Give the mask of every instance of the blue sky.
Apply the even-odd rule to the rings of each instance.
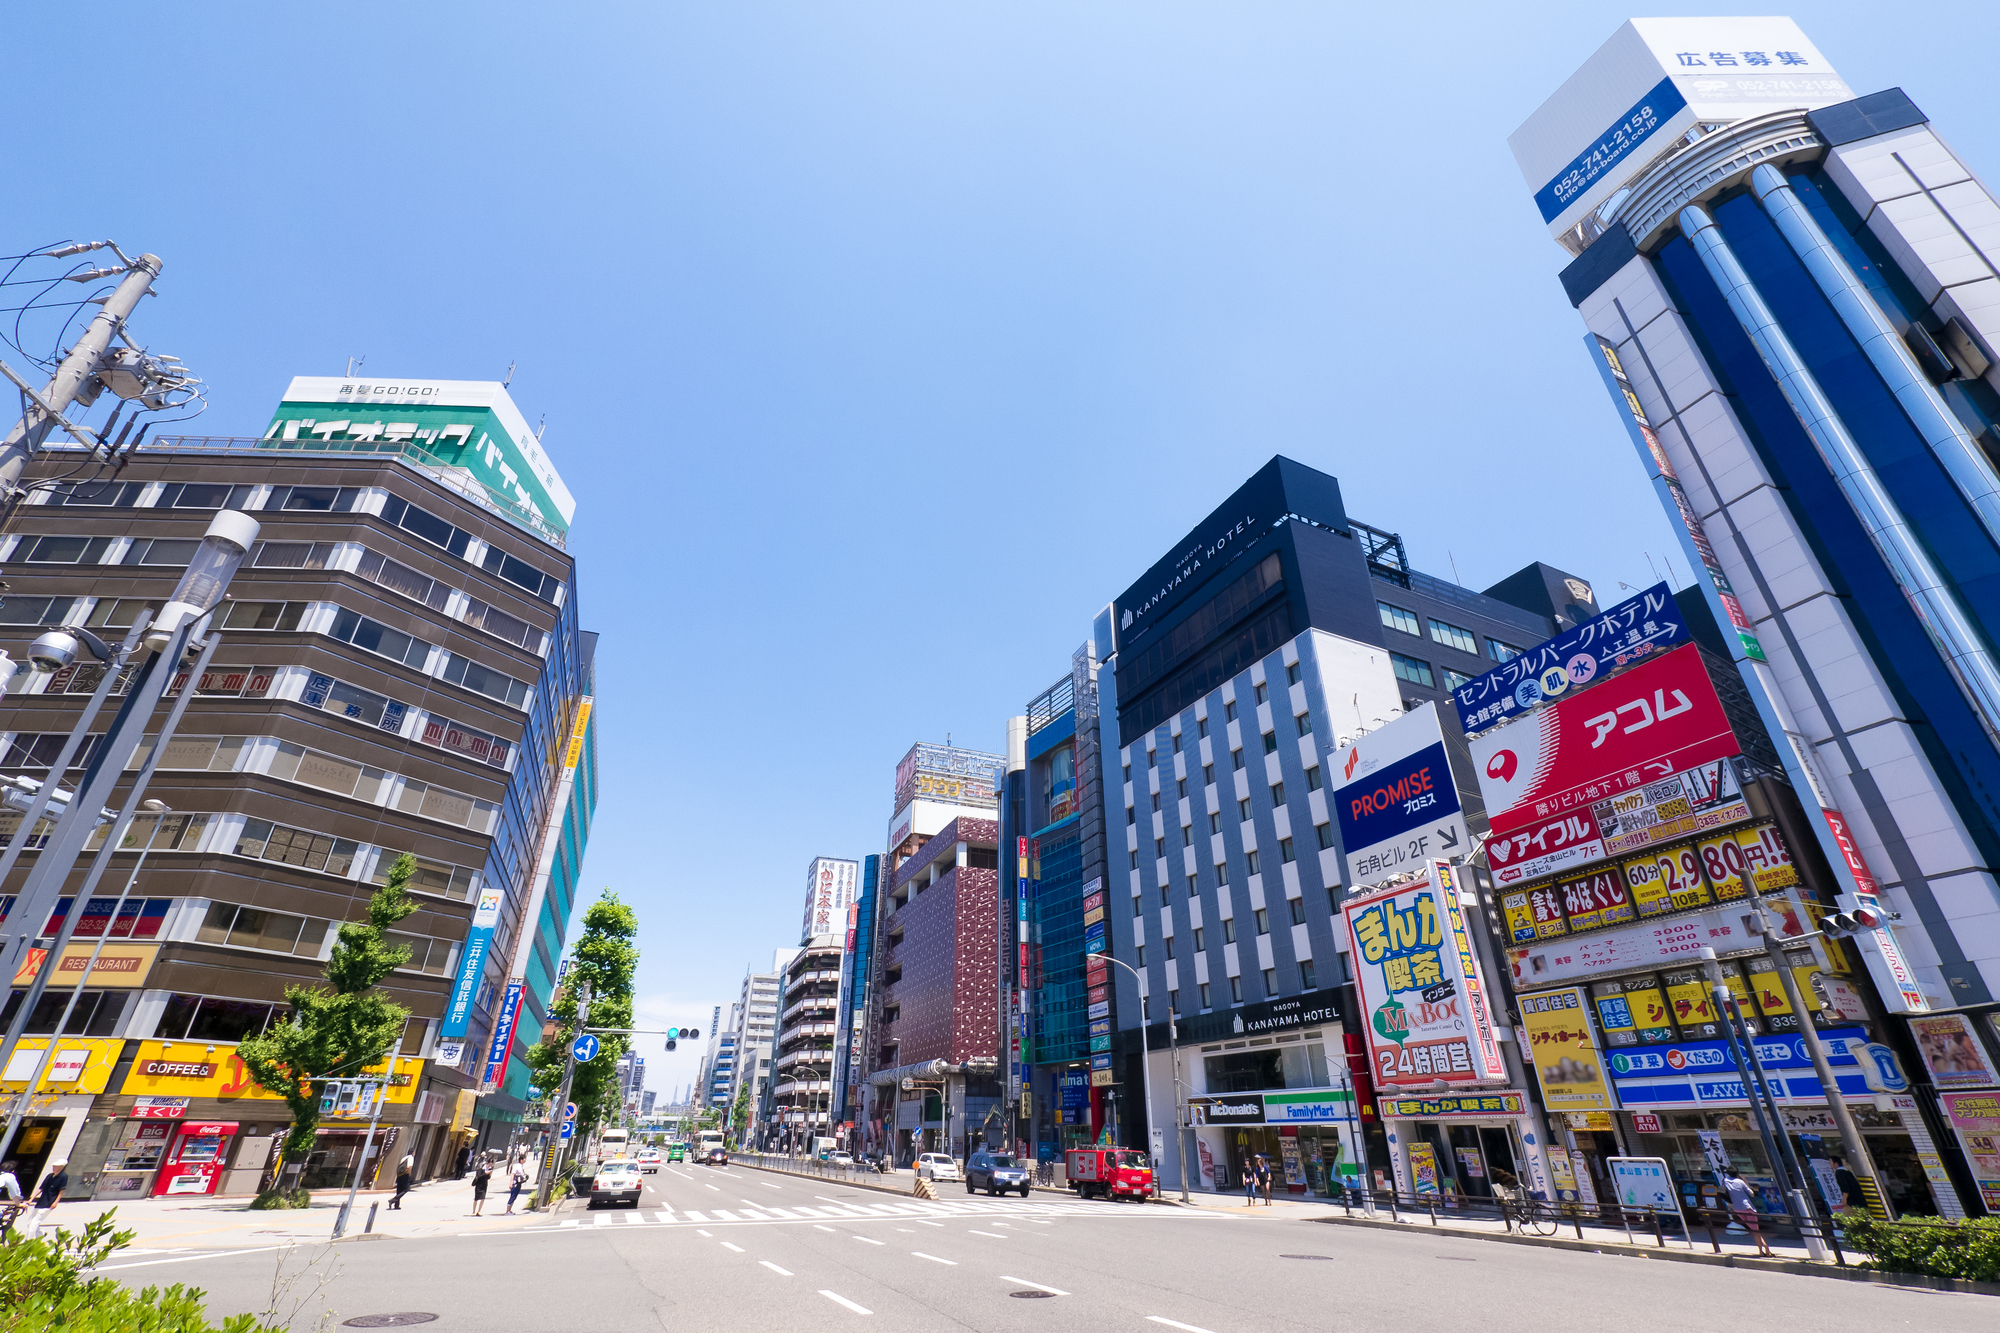
[[[1537,557],[1587,576],[1606,594],[1652,581],[1671,542],[1553,276],[1560,267],[1504,140],[1630,13],[1717,13],[1716,7],[1218,4],[475,4],[380,5],[19,8],[8,19],[13,142],[4,253],[70,237],[109,237],[166,261],[142,332],[208,378],[207,433],[257,433],[292,374],[340,374],[349,355],[395,377],[496,378],[517,361],[513,392],[576,495],[583,621],[600,632],[600,806],[584,878],[635,901],[643,921],[642,1015],[703,1028],[751,962],[796,939],[808,858],[880,850],[897,758],[918,738],[1001,748],[1005,718],[1060,674],[1097,608],[1274,452],[1337,474],[1353,516],[1403,533],[1416,567],[1482,587]],[[1903,86],[1976,171],[2000,174],[2000,127],[1991,116],[1992,4],[1946,0],[1914,16],[1883,4],[1800,4],[1789,11],[1858,91]],[[648,1059],[662,1092],[693,1076],[686,1051]]]

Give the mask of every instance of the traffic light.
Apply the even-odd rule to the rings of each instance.
[[[677,1047],[677,1040],[681,1034],[681,1030],[671,1026],[666,1032],[666,1038],[665,1049],[669,1052],[675,1051]]]
[[[1869,908],[1857,908],[1851,911],[1827,914],[1819,923],[1822,931],[1828,938],[1846,938],[1861,932],[1880,928],[1883,918],[1878,910]]]

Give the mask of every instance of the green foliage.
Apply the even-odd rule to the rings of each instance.
[[[150,1286],[136,1292],[111,1278],[84,1278],[84,1274],[135,1238],[133,1230],[112,1231],[115,1209],[87,1223],[80,1233],[56,1228],[52,1234],[0,1247],[0,1333],[233,1333],[283,1333],[274,1326],[259,1324],[251,1314],[234,1316],[217,1325],[206,1316],[203,1291],[178,1284],[162,1289]]]
[[[555,1029],[551,1039],[539,1043],[527,1055],[539,1094],[552,1098],[560,1087],[569,1047],[578,1033],[576,995],[578,984],[588,980],[591,993],[589,1027],[632,1027],[633,980],[638,960],[636,913],[607,887],[583,915],[584,931],[573,952],[574,963],[549,1013]],[[586,1133],[600,1123],[623,1115],[616,1084],[617,1060],[631,1045],[625,1037],[604,1037],[596,1059],[576,1066],[570,1097],[578,1106],[578,1133]]]
[[[732,1110],[731,1126],[739,1134],[748,1129],[750,1121],[749,1091],[748,1086],[741,1088]]]
[[[1856,1209],[1840,1213],[1840,1226],[1850,1245],[1871,1256],[1865,1267],[1877,1270],[1986,1282],[2000,1282],[2000,1217],[1962,1221],[1920,1221],[1884,1222]]]
[[[263,1191],[247,1206],[252,1210],[276,1210],[310,1208],[311,1196],[309,1189],[299,1188],[289,1191],[274,1189]]]
[[[240,1044],[236,1053],[259,1086],[284,1097],[293,1118],[282,1147],[283,1159],[298,1160],[310,1152],[316,1137],[322,1088],[329,1075],[353,1075],[383,1060],[404,1028],[410,1010],[389,1001],[375,987],[410,958],[407,946],[389,946],[384,933],[419,908],[405,887],[417,868],[413,857],[405,853],[393,864],[386,882],[371,895],[366,923],[342,923],[324,972],[332,990],[301,986],[288,987],[286,995],[294,1010],[287,1020]]]

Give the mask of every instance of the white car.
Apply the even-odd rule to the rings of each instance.
[[[850,1153],[843,1151],[835,1151],[828,1154],[825,1159],[829,1165],[844,1167],[853,1167],[854,1159]]]
[[[949,1155],[941,1153],[924,1153],[919,1156],[915,1172],[919,1178],[937,1181],[963,1181],[963,1173],[957,1161]]]
[[[648,1173],[657,1173],[660,1167],[662,1159],[661,1153],[656,1149],[642,1149],[637,1155],[637,1161],[640,1171]]]

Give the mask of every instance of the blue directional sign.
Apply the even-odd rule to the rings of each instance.
[[[559,1136],[560,1140],[567,1141],[573,1136],[574,1128],[574,1121],[566,1121],[561,1128]]]
[[[586,1063],[595,1058],[601,1048],[598,1036],[586,1033],[576,1038],[571,1049],[572,1056],[578,1063]]]

